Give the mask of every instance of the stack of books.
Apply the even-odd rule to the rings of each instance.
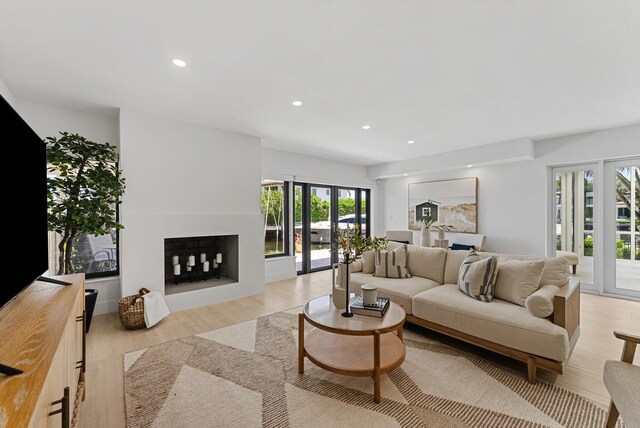
[[[388,309],[389,307],[389,298],[378,297],[376,304],[369,304],[365,305],[363,301],[362,295],[357,295],[355,300],[350,306],[352,313],[357,314],[371,316],[375,317],[382,318]]]

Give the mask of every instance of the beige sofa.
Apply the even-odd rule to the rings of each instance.
[[[407,321],[457,338],[527,363],[529,382],[535,382],[537,367],[561,373],[579,335],[580,287],[579,281],[569,281],[567,271],[568,267],[564,259],[481,253],[481,258],[495,255],[498,259],[498,275],[500,275],[500,265],[509,260],[545,260],[539,287],[549,284],[557,285],[560,289],[553,297],[553,314],[545,319],[535,316],[525,307],[496,298],[489,303],[473,299],[459,290],[457,284],[459,268],[469,251],[454,251],[437,248],[425,248],[408,245],[407,265],[412,277],[400,279],[380,278],[362,271],[371,271],[370,261],[352,265],[351,283],[357,286],[365,283],[377,286],[379,296],[386,297],[403,307],[407,314]],[[401,244],[390,242],[388,249],[392,250]]]

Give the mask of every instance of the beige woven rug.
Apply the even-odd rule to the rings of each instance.
[[[371,378],[346,377],[324,371],[305,359],[305,374],[297,374],[297,316],[299,308],[126,354],[124,359],[127,426],[134,427],[352,427],[603,427],[606,413],[604,407],[568,390],[546,383],[529,384],[523,374],[513,372],[472,354],[460,351],[405,329],[406,359],[401,366],[382,378],[382,403],[376,404],[372,401],[373,385]]]

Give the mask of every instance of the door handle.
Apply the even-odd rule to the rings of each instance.
[[[69,387],[65,387],[63,396],[61,399],[51,402],[52,406],[57,404],[61,405],[60,409],[51,412],[47,415],[52,416],[61,413],[62,418],[61,428],[69,428],[70,423],[69,404]]]

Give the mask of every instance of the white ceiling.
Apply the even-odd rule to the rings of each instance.
[[[409,1],[257,1],[229,2],[179,1],[152,2],[138,1],[0,1],[0,76],[18,99],[113,114],[119,106],[263,137],[265,146],[368,165],[519,138],[555,135],[609,127],[640,121],[640,1],[535,2],[477,1],[439,2]],[[169,61],[175,57],[186,59],[188,66],[180,70]],[[302,99],[303,107],[292,107],[291,100]],[[367,132],[360,128],[366,123],[373,127]]]

